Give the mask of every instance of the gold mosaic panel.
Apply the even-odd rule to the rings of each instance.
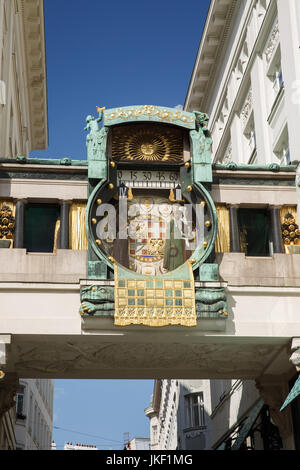
[[[115,266],[115,325],[124,326],[132,324],[141,324],[149,326],[162,326],[171,325],[196,326],[195,294],[193,277],[189,280],[166,280],[151,278],[148,280],[137,280],[119,279],[117,275],[117,269]]]

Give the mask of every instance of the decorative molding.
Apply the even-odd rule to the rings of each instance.
[[[44,13],[43,0],[18,0],[19,9],[22,19],[24,35],[24,45],[26,61],[25,65],[27,78],[29,101],[30,129],[31,141],[31,150],[36,150],[45,149],[48,145],[48,124],[47,101],[46,76],[45,32],[44,25]]]
[[[278,43],[279,39],[279,26],[278,19],[276,19],[275,23],[268,41],[267,44],[265,51],[266,58],[268,65],[270,61],[274,51]]]
[[[174,124],[191,129],[195,129],[195,115],[191,113],[172,108],[167,108],[151,105],[143,105],[139,106],[133,106],[109,109],[104,111],[104,126],[110,126],[125,122],[138,121],[149,121],[164,122]]]
[[[221,156],[216,163],[224,165],[228,164],[232,162],[232,144],[231,140],[230,140],[225,151],[223,158]]]
[[[184,107],[185,110],[192,109],[205,109],[208,96],[207,91],[213,82],[212,79],[214,73],[219,64],[224,45],[227,40],[231,30],[232,21],[235,15],[236,10],[240,6],[237,0],[221,0],[217,1],[212,1],[208,14],[192,75]],[[214,38],[213,43],[209,38]]]
[[[252,89],[251,86],[248,92],[240,114],[241,119],[243,127],[245,127],[251,113],[253,105],[252,94]]]

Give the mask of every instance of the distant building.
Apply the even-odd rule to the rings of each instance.
[[[129,441],[127,445],[126,446],[126,450],[149,450],[151,449],[150,444],[150,438],[140,437],[136,437]]]
[[[53,402],[54,386],[54,380],[29,379],[27,380],[23,379],[19,381],[19,386],[16,397],[16,423],[15,428],[16,446],[17,450],[51,450],[52,430]]]
[[[64,450],[99,450],[96,446],[87,444],[83,444],[79,443],[74,444],[71,442],[66,442],[64,446]],[[56,447],[55,443],[51,443],[55,445],[55,449],[56,451]]]
[[[151,450],[205,450],[210,448],[210,386],[208,381],[202,380],[156,380],[154,384],[154,391],[151,406],[145,409],[145,414],[150,420]]]

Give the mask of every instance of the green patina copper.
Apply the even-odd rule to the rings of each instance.
[[[113,270],[113,265],[97,246],[91,235],[91,229],[90,210],[100,192],[103,203],[108,202],[112,195],[107,183],[116,183],[116,174],[112,179],[113,170],[108,167],[107,144],[108,127],[126,122],[141,121],[156,121],[176,125],[190,129],[191,157],[191,169],[181,166],[181,179],[182,193],[191,204],[195,202],[188,191],[188,186],[193,186],[194,194],[203,193],[211,212],[210,217],[212,224],[212,234],[209,238],[207,247],[199,246],[193,254],[195,260],[194,269],[204,262],[213,249],[217,233],[217,216],[214,204],[208,192],[201,183],[212,182],[211,147],[211,139],[208,135],[207,127],[208,117],[205,113],[196,112],[188,113],[175,109],[144,105],[110,109],[111,110],[98,109],[99,114],[98,119],[88,115],[85,130],[89,131],[86,142],[88,153],[88,174],[89,180],[97,180],[96,186],[90,186],[90,194],[86,214],[86,228],[91,249],[91,255],[88,262],[88,275],[98,279],[104,279],[106,275],[104,264]],[[93,258],[93,252],[97,255],[99,261]],[[103,128],[98,128],[102,120]]]
[[[294,385],[283,404],[280,409],[280,411],[282,411],[295,399],[300,396],[300,375],[298,375],[298,377]]]
[[[250,172],[253,171],[257,171],[262,172],[271,171],[275,173],[282,172],[295,172],[298,164],[285,165],[281,165],[273,163],[266,165],[239,164],[232,162],[227,164],[223,164],[215,163],[212,166],[214,171],[215,170],[242,171]]]
[[[108,176],[107,171],[107,162],[106,153],[107,139],[108,129],[103,126],[100,130],[99,125],[103,118],[103,111],[99,109],[99,115],[97,119],[90,115],[86,119],[87,124],[84,130],[90,131],[87,136],[86,143],[88,155],[88,177],[91,179],[101,179],[105,180]]]
[[[195,294],[196,306],[196,313],[198,318],[227,318],[228,313],[225,289],[221,287],[219,288],[196,288]]]
[[[170,108],[151,105],[138,105],[136,106],[130,106],[126,107],[109,109],[104,111],[104,126],[112,126],[124,123],[148,121],[165,123],[180,126],[189,129],[195,129],[196,124],[195,115],[191,113],[177,109]]]
[[[200,113],[195,111],[194,113],[196,117],[196,130],[190,131],[191,146],[192,154],[192,161],[193,181],[196,183],[212,182],[211,146],[212,141],[209,135],[207,127],[208,121],[208,114]]]
[[[81,301],[80,314],[89,316],[93,315],[98,316],[113,316],[114,312],[114,290],[113,286],[106,286],[92,285],[94,286],[81,287]]]
[[[0,159],[0,163],[16,163],[20,164],[41,165],[49,165],[72,166],[81,166],[88,167],[88,160],[72,160],[71,158],[67,157],[49,159],[31,158],[27,158],[24,156],[18,156],[13,159]]]

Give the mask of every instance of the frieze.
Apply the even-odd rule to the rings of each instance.
[[[46,173],[38,171],[30,172],[32,171],[10,171],[2,170],[0,166],[0,179],[27,179],[50,180],[54,180],[52,179],[58,180],[83,181],[87,181],[88,179],[87,173],[78,173],[75,171],[68,171],[68,173],[61,173],[57,171],[50,171]]]
[[[105,285],[92,285],[81,288],[81,304],[79,312],[82,317],[113,317],[115,312],[115,304],[114,287]],[[212,318],[227,318],[228,312],[225,289],[221,287],[219,288],[196,288],[195,293],[196,317],[197,319]],[[143,297],[140,296],[138,298],[140,302]],[[178,283],[182,281],[174,281]],[[156,325],[160,327],[164,325]],[[125,291],[127,289],[121,288]]]
[[[237,175],[236,177],[220,177],[218,176],[214,177],[213,184],[226,185],[238,185],[255,186],[259,186],[263,187],[268,186],[272,186],[295,187],[295,179],[284,179],[258,178],[254,178],[250,176],[248,178],[244,178]]]
[[[180,125],[189,128],[195,128],[195,118],[194,114],[183,111],[170,108],[154,106],[155,105],[143,105],[141,106],[136,106],[117,108],[104,111],[104,125],[109,126],[117,124],[121,122],[146,120],[163,122]]]

